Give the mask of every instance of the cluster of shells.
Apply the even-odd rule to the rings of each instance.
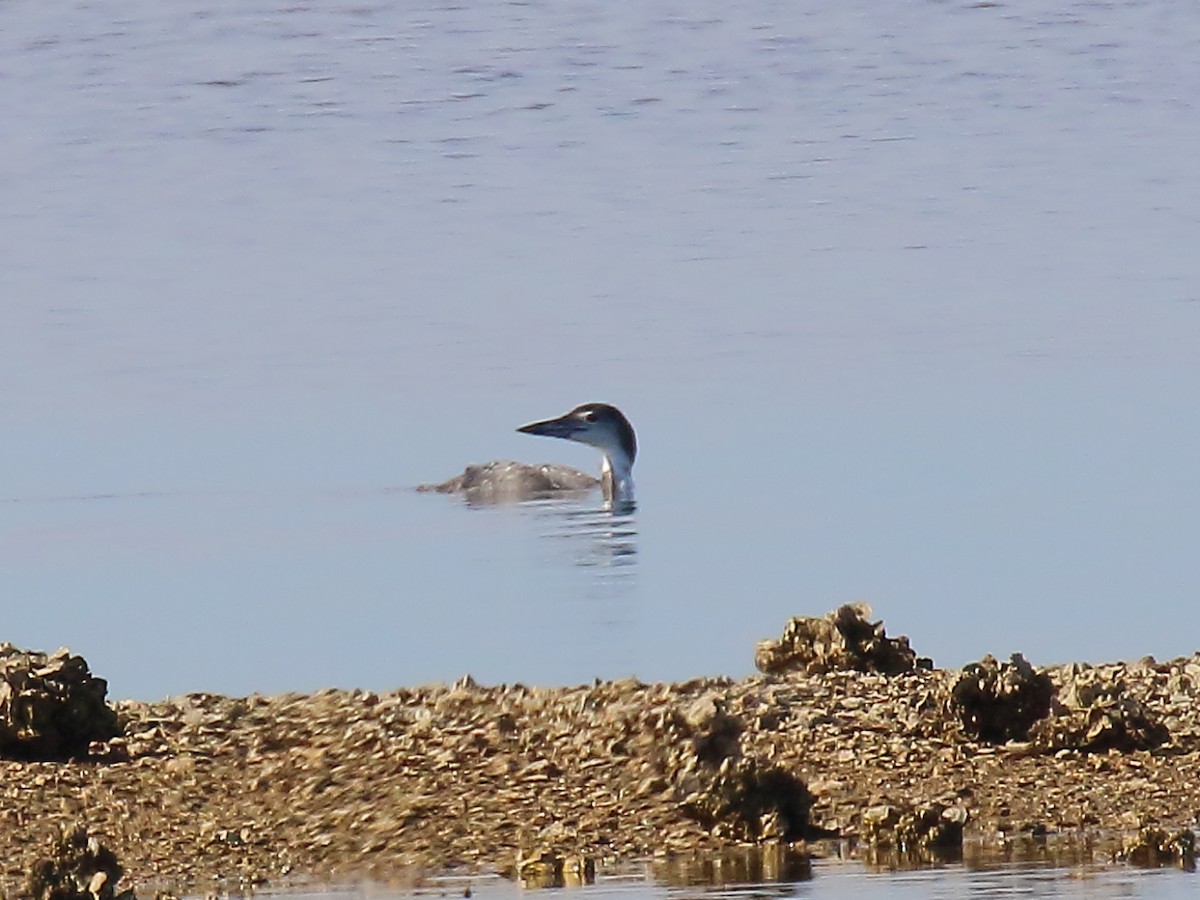
[[[1011,740],[1024,740],[1028,735],[1030,728],[1049,713],[1054,690],[1050,677],[1045,672],[1039,672],[1020,654],[1013,654],[1009,663],[999,663],[989,655],[979,662],[967,665],[953,687],[948,705],[959,718],[964,732],[971,738],[992,743],[1004,743]]]
[[[798,672],[817,674],[847,670],[893,674],[932,668],[932,661],[918,656],[910,647],[907,637],[888,638],[882,622],[870,622],[871,609],[866,603],[845,604],[825,617],[794,617],[790,619],[779,639],[760,642],[755,655],[756,668],[767,674]]]
[[[0,644],[0,756],[16,759],[67,759],[86,754],[91,743],[112,738],[118,733],[117,716],[106,703],[107,685],[106,680],[92,676],[84,659],[62,648],[50,656],[41,652],[21,650],[8,643]]]
[[[38,900],[133,900],[134,894],[129,890],[118,893],[115,886],[124,874],[115,854],[96,837],[88,834],[85,827],[75,827],[61,832],[50,844],[47,855],[40,858],[30,866],[18,896]]]
[[[483,686],[471,680],[384,692],[341,691],[240,698],[195,694],[154,703],[122,702],[114,707],[124,732],[92,746],[88,766],[0,760],[0,889],[13,890],[61,823],[80,821],[117,851],[133,879],[199,890],[274,882],[291,877],[409,879],[448,868],[494,867],[534,885],[590,881],[599,862],[650,857],[661,872],[727,865],[729,871],[800,872],[807,840],[838,837],[881,865],[961,853],[964,832],[1005,848],[1014,840],[1093,828],[1145,835],[1156,851],[1129,849],[1124,858],[1160,860],[1185,847],[1200,785],[1200,658],[1038,670],[1018,657],[1004,664],[988,658],[961,671],[931,669],[899,638],[889,638],[865,607],[853,605],[817,619],[793,619],[781,640],[760,647],[758,659],[771,674],[651,685],[631,679],[573,687]],[[725,855],[734,847],[758,849],[738,862]]]
[[[1061,685],[1049,714],[1034,725],[1031,731],[1034,744],[1048,752],[1076,750],[1091,753],[1113,750],[1127,753],[1139,750],[1154,750],[1170,741],[1170,729],[1150,708],[1131,693],[1124,680],[1106,675],[1101,669],[1081,664],[1071,664],[1057,671]]]

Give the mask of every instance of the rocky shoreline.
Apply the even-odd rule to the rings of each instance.
[[[669,684],[616,681],[576,687],[481,686],[470,680],[387,692],[341,691],[238,698],[196,694],[151,703],[124,701],[114,705],[120,732],[67,761],[0,759],[0,889],[6,897],[34,894],[28,875],[63,832],[82,826],[121,859],[125,888],[207,891],[297,880],[371,878],[409,883],[446,868],[497,869],[539,884],[587,878],[598,862],[649,857],[684,857],[746,845],[806,847],[806,842],[833,836],[879,852],[961,852],[963,835],[994,845],[1057,834],[1104,833],[1137,836],[1125,849],[1135,862],[1188,862],[1200,805],[1200,657],[1035,670],[1019,659],[958,670],[935,670],[869,622],[862,608],[846,608],[823,619],[793,620],[783,639],[760,646],[760,667],[776,672],[738,680],[709,678]],[[1017,734],[983,734],[981,726],[1036,707],[1045,695],[1047,707]],[[873,645],[887,666],[873,672],[860,651]]]

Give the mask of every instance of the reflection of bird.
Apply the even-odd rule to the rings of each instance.
[[[440,484],[419,486],[419,490],[464,494],[469,502],[493,503],[546,497],[587,490],[600,483],[606,502],[625,504],[633,503],[632,468],[637,450],[635,433],[627,418],[614,406],[601,403],[586,403],[557,418],[530,423],[519,428],[520,432],[566,439],[596,447],[604,454],[599,482],[592,476],[570,467],[555,464],[529,465],[514,462],[500,461],[467,467],[463,473]]]

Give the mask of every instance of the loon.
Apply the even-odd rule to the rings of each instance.
[[[496,461],[467,467],[462,474],[439,484],[419,485],[417,490],[464,494],[468,502],[485,504],[548,497],[587,491],[599,484],[607,505],[631,506],[635,500],[632,470],[637,451],[636,433],[624,414],[614,406],[603,403],[585,403],[558,417],[534,422],[518,427],[517,432],[559,438],[591,445],[603,453],[600,479],[570,467],[556,464],[529,465],[508,461]]]

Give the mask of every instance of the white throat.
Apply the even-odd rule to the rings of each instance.
[[[634,498],[634,484],[632,474],[632,465],[624,454],[617,454],[615,459],[606,453],[603,457],[601,469],[601,480],[604,497],[607,502],[630,503]]]

